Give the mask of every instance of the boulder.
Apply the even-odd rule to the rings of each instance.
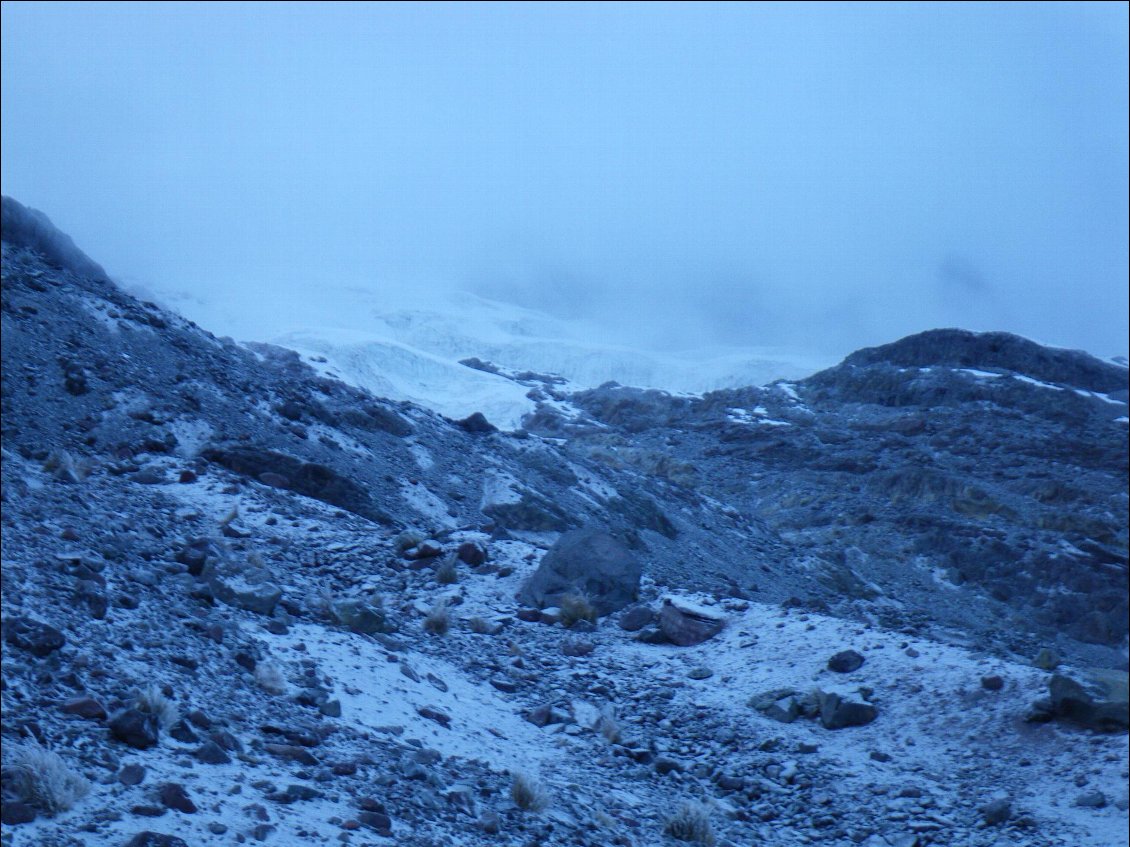
[[[518,595],[520,601],[532,606],[558,605],[563,597],[569,595],[585,596],[599,615],[606,615],[624,608],[636,599],[643,568],[641,563],[628,548],[603,530],[586,528],[565,533],[543,557],[537,571],[526,581]]]
[[[172,835],[150,831],[144,831],[137,834],[126,843],[125,847],[188,847],[187,842],[180,838]]]
[[[1126,731],[1130,726],[1130,704],[1127,697],[1126,672],[1093,673],[1085,684],[1061,674],[1054,674],[1048,682],[1051,716],[1099,731],[1108,732]]]
[[[459,560],[473,567],[476,567],[486,562],[487,558],[487,551],[485,545],[475,541],[467,541],[460,544],[456,551],[456,555]]]
[[[801,715],[802,711],[794,690],[790,689],[775,689],[752,697],[749,702],[750,706],[769,718],[784,723],[792,723]]]
[[[263,615],[270,615],[281,598],[283,590],[272,580],[272,575],[262,564],[256,555],[252,554],[246,563],[239,563],[229,558],[221,559],[210,566],[205,572],[210,590],[215,598],[228,605]]]
[[[338,601],[332,604],[332,614],[339,623],[351,631],[359,634],[390,633],[396,631],[396,627],[390,623],[384,611],[361,600],[354,599]]]
[[[619,627],[628,632],[637,632],[653,622],[655,614],[645,603],[631,606],[623,611],[618,620]]]
[[[68,699],[62,706],[62,711],[67,714],[74,715],[86,719],[101,720],[107,717],[107,713],[103,705],[94,698],[87,696],[81,696]]]
[[[820,721],[825,728],[833,730],[869,724],[877,717],[878,713],[876,707],[869,703],[845,699],[842,695],[834,692],[821,692],[818,696],[820,705]]]
[[[839,652],[831,657],[828,661],[827,668],[838,673],[849,673],[854,671],[861,667],[865,660],[863,655],[856,651],[850,649]]]
[[[188,814],[194,814],[198,808],[188,794],[184,786],[178,783],[164,783],[159,790],[159,796],[163,806]]]
[[[159,739],[159,726],[156,716],[131,708],[119,712],[112,717],[109,722],[109,729],[114,737],[132,747],[139,749],[147,749],[156,745]]]
[[[59,649],[67,642],[63,633],[48,624],[25,617],[12,617],[4,620],[2,627],[4,639],[8,644],[31,653],[36,656],[42,658]]]
[[[465,431],[474,434],[490,434],[498,431],[497,427],[490,423],[484,415],[480,412],[474,412],[466,418],[456,421],[456,424]]]
[[[710,610],[669,597],[664,599],[658,618],[661,631],[670,642],[680,646],[694,646],[720,634],[726,622],[722,616]]]

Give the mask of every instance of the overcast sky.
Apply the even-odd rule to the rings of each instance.
[[[1128,6],[1124,3],[678,5],[36,4],[2,4],[2,191],[46,213],[114,276],[159,290],[182,289],[215,299],[236,287],[310,292],[335,282],[417,288],[422,303],[436,287],[460,287],[568,316],[595,318],[624,341],[657,345],[796,345],[839,355],[937,325],[1006,330],[1107,356],[1128,352]]]

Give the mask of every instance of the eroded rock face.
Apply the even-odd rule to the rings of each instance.
[[[202,454],[208,460],[274,487],[285,488],[339,507],[379,523],[388,523],[388,516],[375,505],[367,492],[358,484],[327,465],[302,460],[276,450],[241,446],[227,446],[207,448]]]
[[[627,547],[603,530],[588,528],[565,533],[544,556],[537,570],[527,581],[518,595],[519,601],[535,606],[557,605],[565,595],[585,596],[600,615],[610,614],[632,603],[637,597],[643,565]]]

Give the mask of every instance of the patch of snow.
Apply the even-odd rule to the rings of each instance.
[[[177,446],[174,452],[179,457],[187,459],[196,457],[213,434],[213,428],[205,421],[194,419],[179,418],[168,425],[169,429],[177,440]]]
[[[1064,391],[1063,387],[1042,381],[1020,374],[1013,373],[1009,375],[1014,379],[1042,388],[1058,391]]]
[[[412,484],[408,482],[403,482],[400,489],[401,497],[416,511],[423,516],[432,520],[440,527],[453,528],[459,523],[448,513],[448,508],[441,498],[436,495],[421,483]]]
[[[418,467],[423,471],[430,470],[435,464],[434,458],[428,449],[418,443],[411,443],[409,447],[410,452]]]
[[[777,382],[775,386],[793,400],[799,402],[800,398],[795,388],[795,383]]]
[[[971,368],[957,368],[956,372],[966,373],[974,376],[978,378],[990,379],[994,379],[1002,377],[1003,373],[985,371]]]
[[[418,739],[448,756],[479,759],[496,769],[528,769],[532,764],[542,768],[562,755],[545,742],[540,730],[517,713],[513,703],[487,684],[467,678],[461,669],[444,660],[412,652],[404,658],[422,679],[418,683],[401,673],[399,663],[387,661],[385,650],[370,639],[309,624],[295,624],[288,635],[268,641],[276,651],[282,646],[291,649],[299,643],[305,644],[305,651],[337,684],[333,696],[342,702],[344,722],[373,731],[390,726],[403,726],[406,737]],[[452,717],[449,728],[419,715],[417,708],[433,707]],[[430,673],[444,682],[448,690],[443,692],[425,678]]]

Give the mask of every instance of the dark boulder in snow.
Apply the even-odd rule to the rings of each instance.
[[[1126,674],[1122,672],[1120,680],[1115,678],[1116,672],[1107,672],[1105,678],[1092,680],[1086,685],[1064,675],[1054,674],[1049,681],[1050,710],[1053,716],[1099,731],[1126,731],[1130,726],[1130,703],[1127,698]]]
[[[721,632],[725,624],[724,618],[709,610],[671,598],[666,598],[659,614],[659,624],[662,632],[670,642],[680,646],[693,646],[714,637]]]
[[[865,725],[873,722],[878,715],[876,707],[869,703],[849,700],[834,692],[821,692],[818,697],[820,706],[820,721],[825,728],[832,730]]]
[[[591,527],[565,533],[544,556],[536,572],[528,579],[518,595],[519,601],[535,606],[557,605],[566,595],[585,596],[600,615],[606,615],[623,608],[636,600],[643,568],[642,564],[627,547],[606,532]]]
[[[831,657],[828,661],[828,668],[833,671],[839,673],[849,673],[854,671],[861,667],[865,660],[862,654],[854,650],[849,649],[839,652]]]
[[[481,412],[475,412],[469,416],[456,422],[459,427],[468,432],[474,434],[487,434],[499,431]]]

